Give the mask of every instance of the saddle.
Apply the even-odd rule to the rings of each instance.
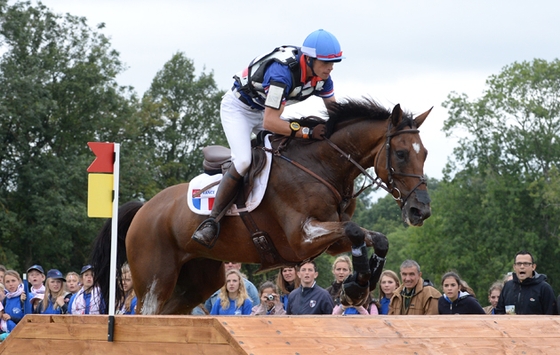
[[[250,233],[253,243],[260,256],[261,262],[261,266],[257,273],[261,273],[276,268],[278,264],[292,265],[296,264],[282,258],[275,247],[273,242],[267,232],[260,230],[252,217],[245,207],[246,200],[253,189],[256,177],[264,168],[266,164],[266,154],[263,148],[264,138],[267,132],[261,132],[252,142],[252,162],[250,166],[249,171],[245,174],[242,188],[235,201],[238,209],[240,210],[239,215]],[[203,148],[203,165],[204,173],[210,175],[223,174],[228,170],[232,163],[231,158],[231,149],[217,145],[213,145]],[[209,188],[220,182],[217,182],[207,188]]]
[[[204,158],[203,163],[203,172],[209,175],[224,174],[228,170],[232,163],[231,158],[231,149],[217,145],[213,145],[202,148]],[[252,162],[248,172],[244,175],[243,190],[243,196],[246,200],[254,185],[255,177],[264,169],[266,162],[266,154],[264,150],[260,149],[252,149]]]

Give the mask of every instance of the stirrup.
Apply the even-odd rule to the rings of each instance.
[[[213,248],[218,238],[220,231],[220,224],[212,217],[205,220],[198,226],[196,230],[193,234],[191,238],[192,239],[201,244],[209,249]],[[216,232],[211,235],[207,234],[210,233],[209,228],[213,228]]]

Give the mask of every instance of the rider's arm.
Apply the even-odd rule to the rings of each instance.
[[[284,135],[289,135],[293,132],[290,127],[290,122],[284,120],[280,118],[285,106],[281,104],[279,110],[271,107],[265,107],[264,111],[263,128],[272,132]],[[337,102],[334,96],[327,98],[323,99],[325,104],[332,102]],[[296,132],[296,137],[303,137],[303,134],[301,130]]]
[[[328,98],[324,98],[323,100],[326,106],[328,103],[332,103],[336,102],[336,100],[334,96],[332,96]]]
[[[282,119],[280,117],[284,109],[284,105],[280,105],[280,109],[276,109],[269,107],[265,107],[264,114],[263,124],[263,128],[272,132],[284,135],[291,135],[292,131],[289,125],[289,122]],[[302,137],[301,130],[295,133],[297,137]]]

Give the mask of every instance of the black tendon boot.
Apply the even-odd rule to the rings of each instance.
[[[214,246],[218,238],[220,230],[219,220],[223,214],[232,203],[236,196],[243,177],[238,174],[233,164],[232,164],[221,180],[211,213],[208,218],[200,224],[192,236],[192,239],[210,249]]]

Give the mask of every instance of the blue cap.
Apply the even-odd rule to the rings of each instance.
[[[28,273],[33,270],[39,271],[40,273],[44,274],[44,269],[39,265],[37,264],[32,266],[27,270],[27,274]]]
[[[66,281],[63,275],[59,270],[55,269],[52,269],[47,272],[47,278],[58,279],[62,279],[60,280]]]
[[[80,275],[81,275],[87,271],[89,270],[93,270],[93,266],[89,264],[84,266],[83,266],[81,270]]]

